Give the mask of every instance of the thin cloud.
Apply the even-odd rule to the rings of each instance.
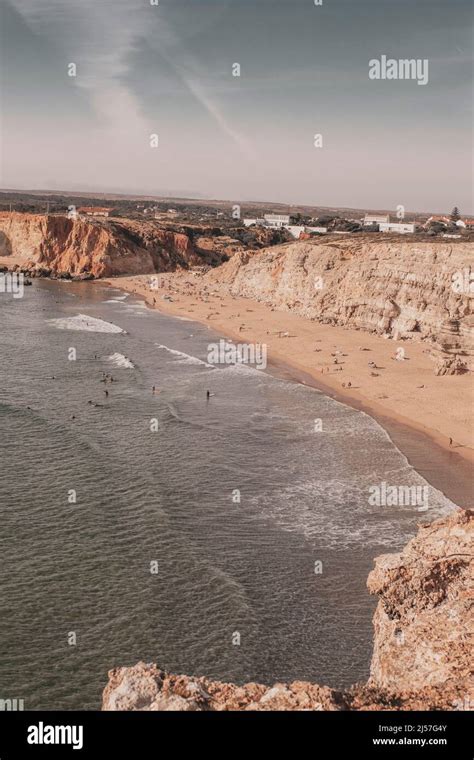
[[[116,130],[145,131],[150,128],[140,110],[139,100],[125,81],[130,68],[131,55],[143,40],[158,51],[173,68],[190,93],[205,110],[224,135],[237,146],[242,155],[249,159],[254,159],[251,145],[228,120],[215,97],[203,83],[208,78],[196,58],[187,51],[178,34],[163,18],[154,19],[150,24],[150,13],[156,12],[152,6],[136,5],[126,0],[117,0],[105,4],[96,0],[84,0],[79,4],[65,4],[63,0],[11,0],[13,5],[33,31],[53,41],[65,56],[61,66],[73,61],[77,66],[76,85],[87,91],[100,119],[113,125]]]

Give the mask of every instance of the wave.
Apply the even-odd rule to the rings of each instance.
[[[109,322],[83,314],[79,314],[73,317],[45,320],[50,324],[59,329],[105,333],[126,333],[123,329],[113,323]]]
[[[246,364],[239,362],[235,363],[232,363],[227,366],[221,368],[223,371],[228,372],[237,373],[255,376],[264,374],[264,371]]]
[[[159,348],[167,351],[173,355],[179,357],[176,363],[202,365],[208,368],[214,368],[214,366],[198,358],[175,349],[172,349],[162,344],[154,344]]]
[[[108,360],[115,364],[115,366],[122,368],[132,369],[136,368],[132,361],[122,354],[116,352],[108,357]]]

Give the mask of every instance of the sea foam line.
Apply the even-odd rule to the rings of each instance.
[[[79,314],[73,317],[45,320],[59,329],[105,333],[126,333],[123,329],[112,323],[83,314]]]
[[[159,348],[165,350],[179,358],[177,363],[196,364],[203,365],[209,368],[214,368],[214,366],[198,358],[177,350],[176,349],[172,349],[162,344],[154,344]]]

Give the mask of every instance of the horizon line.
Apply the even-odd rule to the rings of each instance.
[[[27,188],[6,188],[0,187],[0,194],[7,193],[28,193],[32,195],[48,194],[53,195],[80,195],[92,198],[96,196],[114,196],[121,199],[136,200],[142,199],[163,200],[192,201],[198,203],[213,203],[246,204],[262,205],[269,204],[289,208],[296,207],[317,208],[327,210],[344,209],[350,211],[367,211],[395,213],[393,209],[370,207],[366,206],[330,205],[325,206],[317,203],[292,203],[279,201],[242,199],[216,198],[182,195],[165,195],[111,191],[61,190],[53,190],[46,188],[35,189]],[[422,215],[431,213],[446,214],[451,212],[445,210],[427,211],[406,209],[405,214],[418,214]],[[471,211],[464,215],[461,211],[461,215],[470,217],[474,215]]]

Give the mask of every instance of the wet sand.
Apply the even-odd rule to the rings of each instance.
[[[272,374],[286,380],[299,382],[323,392],[330,397],[368,414],[384,428],[397,447],[405,456],[414,469],[432,485],[461,507],[472,508],[474,497],[473,465],[469,460],[462,456],[454,449],[442,445],[426,432],[417,429],[396,419],[374,411],[373,406],[348,398],[307,373],[299,371],[281,362],[271,362],[267,370]]]

